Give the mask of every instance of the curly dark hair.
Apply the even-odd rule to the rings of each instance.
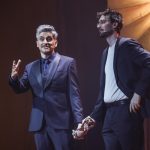
[[[116,30],[119,34],[121,29],[122,29],[123,25],[123,21],[122,14],[118,12],[115,10],[113,10],[109,8],[108,7],[105,11],[101,12],[97,12],[97,18],[99,19],[102,15],[107,16],[108,16],[111,22],[114,23],[114,22],[118,23],[117,28],[116,26]]]

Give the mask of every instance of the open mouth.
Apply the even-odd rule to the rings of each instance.
[[[45,46],[44,45],[44,49],[49,49],[51,47]]]
[[[50,45],[48,44],[46,44],[41,46],[43,47],[41,48],[48,49],[50,48]]]

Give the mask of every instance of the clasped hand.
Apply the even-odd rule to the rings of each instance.
[[[87,134],[89,130],[95,126],[95,120],[89,116],[87,116],[84,120],[83,118],[82,124],[79,124],[76,130],[73,130],[72,134],[74,139],[79,140],[85,139],[84,138],[86,134]]]

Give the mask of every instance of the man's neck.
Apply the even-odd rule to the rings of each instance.
[[[107,42],[108,42],[109,46],[112,46],[116,41],[119,36],[119,34],[115,32],[113,34],[106,38]]]
[[[55,52],[53,51],[52,53],[46,54],[41,53],[41,58],[46,59],[52,56]]]

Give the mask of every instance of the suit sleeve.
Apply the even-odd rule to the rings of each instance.
[[[103,122],[106,111],[106,107],[105,106],[104,101],[101,97],[101,92],[100,92],[97,100],[93,110],[91,114],[90,113],[91,118],[95,119],[93,120],[100,122],[98,121]]]
[[[74,119],[74,123],[78,123],[82,122],[83,116],[83,109],[82,107],[80,95],[79,84],[77,73],[76,64],[74,59],[72,62],[71,60],[71,62],[68,69],[68,82],[69,92],[69,96],[71,107],[71,108],[73,115]]]
[[[141,45],[134,41],[131,41],[131,43],[127,45],[129,46],[127,47],[130,51],[130,55],[131,59],[135,65],[139,67],[139,70],[141,70],[140,77],[140,78],[137,83],[135,89],[135,91],[134,92],[142,96],[143,97],[145,96],[150,85],[150,53],[144,49]]]
[[[18,78],[14,80],[10,77],[9,78],[9,84],[15,92],[16,93],[22,93],[27,91],[30,87],[28,79],[28,75],[26,67],[22,77],[19,79]]]
[[[106,110],[106,109],[103,97],[104,91],[105,79],[104,68],[107,56],[107,49],[108,51],[107,47],[103,52],[101,59],[101,63],[99,64],[101,64],[100,73],[100,88],[98,97],[96,103],[92,112],[90,115],[94,120],[103,122]]]

